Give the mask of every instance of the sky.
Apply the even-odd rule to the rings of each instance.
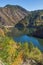
[[[41,9],[43,9],[43,0],[0,0],[0,7],[2,7],[8,4],[13,5],[19,5],[26,9],[30,11]]]

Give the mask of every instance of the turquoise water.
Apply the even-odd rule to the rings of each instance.
[[[34,46],[36,46],[42,51],[43,51],[43,47],[41,46],[39,42],[36,38],[25,35],[19,37],[15,37],[14,40],[17,42],[23,42],[21,43],[25,42],[29,42],[27,43],[32,42]]]

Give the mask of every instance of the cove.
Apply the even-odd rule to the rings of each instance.
[[[14,40],[17,42],[25,43],[23,42],[29,42],[27,43],[32,42],[34,46],[38,47],[41,51],[43,51],[43,47],[40,43],[36,38],[25,35],[22,36],[16,37],[14,37]]]

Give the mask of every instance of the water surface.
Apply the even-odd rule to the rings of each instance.
[[[22,42],[22,43],[27,42],[30,43],[28,42],[32,42],[34,46],[37,46],[42,52],[43,50],[43,46],[41,46],[39,42],[36,38],[25,35],[17,37],[14,37],[14,40],[17,42]]]

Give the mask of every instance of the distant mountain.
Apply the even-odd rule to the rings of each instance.
[[[23,19],[24,17],[28,15],[28,11],[26,10],[20,6],[16,5],[7,5],[4,7],[0,7],[0,24],[5,25],[10,25],[10,26],[15,24],[19,21]]]
[[[29,11],[28,11],[22,7],[17,5],[7,5],[4,7],[0,7],[0,27],[2,30],[3,28],[5,32],[6,34],[6,30],[8,35],[10,31],[11,35],[13,35],[13,34],[18,36],[19,35],[25,34],[33,36],[36,36],[41,37],[39,36],[43,37],[43,10]],[[5,27],[3,27],[3,26],[4,26]],[[16,31],[17,31],[17,32],[16,33]],[[40,32],[39,33],[39,31],[40,31]]]
[[[16,5],[7,5],[4,7],[0,7],[0,25],[11,25],[9,26],[14,25],[21,21],[21,22],[30,26],[36,25],[34,26],[43,24],[43,10],[31,11],[30,12],[20,6]]]

